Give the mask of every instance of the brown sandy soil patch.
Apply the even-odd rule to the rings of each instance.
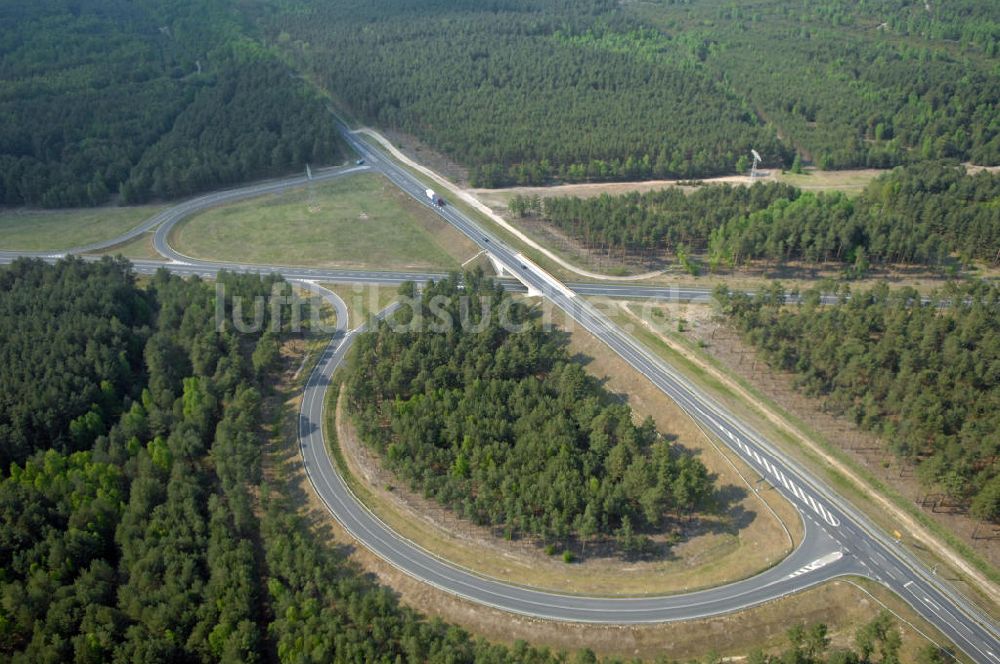
[[[977,173],[981,171],[986,171],[992,173],[1000,173],[1000,166],[984,166],[968,163],[963,164],[969,173],[972,174]]]
[[[333,292],[343,300],[347,308],[348,316],[347,329],[354,329],[366,323],[369,317],[382,311],[398,297],[398,286],[373,284],[369,285],[356,283],[352,284],[339,284],[323,283],[322,286]]]
[[[401,601],[430,617],[439,618],[493,642],[512,645],[520,639],[536,646],[571,652],[588,647],[601,656],[686,659],[705,657],[708,653],[740,657],[757,647],[775,652],[788,646],[784,635],[790,625],[823,622],[829,626],[833,647],[849,647],[856,629],[873,618],[885,603],[908,623],[900,622],[903,638],[903,661],[914,661],[916,652],[927,643],[917,629],[944,644],[939,634],[895,598],[875,587],[870,587],[873,597],[848,580],[834,581],[784,599],[725,616],[685,622],[638,626],[589,625],[536,620],[474,604],[433,588],[406,575],[357,544],[330,514],[316,495],[303,470],[296,434],[301,390],[307,371],[292,379],[307,347],[321,348],[325,341],[293,341],[284,347],[285,371],[272,399],[267,401],[270,439],[264,454],[265,479],[293,497],[319,540],[350,555],[351,559],[396,592]]]
[[[634,192],[642,193],[673,187],[681,187],[688,191],[694,191],[692,180],[647,180],[643,181],[563,184],[547,186],[527,186],[491,189],[477,188],[468,190],[492,207],[505,209],[509,200],[516,195],[549,197],[566,196],[589,198],[604,194],[617,195]],[[876,169],[857,169],[838,171],[822,171],[808,167],[803,174],[795,174],[777,169],[763,169],[754,182],[786,182],[807,191],[837,190],[852,193],[859,193],[869,181],[887,171]],[[721,184],[750,185],[748,175],[733,175],[696,180],[704,186]]]
[[[279,475],[291,469],[282,465],[285,461],[283,454],[278,456],[278,451],[296,442],[297,431],[291,419],[297,414],[303,387],[312,368],[327,340],[300,338],[287,339],[281,346],[281,374],[273,386],[273,391],[265,396],[262,402],[262,428],[266,442],[265,453],[262,458],[262,475],[266,483],[279,479]]]
[[[888,169],[854,169],[831,171],[824,171],[811,167],[807,167],[799,174],[777,170],[773,172],[772,179],[792,185],[804,191],[840,191],[849,195],[855,195],[860,194],[870,181],[882,174],[887,173]]]
[[[510,199],[518,195],[527,196],[539,196],[543,198],[569,196],[581,198],[591,198],[606,194],[614,196],[633,192],[642,193],[674,187],[680,187],[686,190],[694,190],[694,186],[690,185],[690,181],[668,180],[647,180],[644,181],[561,184],[546,186],[521,186],[491,189],[483,188],[470,188],[469,191],[482,201],[496,210],[506,210]],[[734,184],[740,180],[747,182],[746,176],[730,176],[717,181]]]
[[[339,443],[357,492],[371,509],[401,534],[445,558],[479,573],[518,584],[574,593],[607,594],[662,594],[712,586],[750,576],[780,561],[801,536],[801,524],[793,508],[776,494],[755,495],[749,485],[756,477],[734,454],[714,445],[676,405],[635,372],[583,330],[574,330],[570,336],[570,348],[593,374],[607,381],[605,385],[634,408],[638,417],[652,416],[661,430],[677,437],[677,442],[702,459],[726,496],[732,497],[731,513],[722,518],[706,515],[689,523],[672,524],[681,541],[670,548],[668,554],[637,560],[624,560],[609,545],[568,543],[579,561],[568,565],[558,556],[546,556],[542,542],[530,538],[506,540],[499,529],[477,526],[401,484],[391,472],[382,467],[378,455],[359,442],[348,419],[338,407],[336,427]],[[654,535],[653,540],[663,545],[667,532]],[[567,544],[559,542],[557,552],[562,553]]]
[[[843,266],[839,264],[828,264],[820,266],[791,262],[782,266],[757,264],[717,273],[705,273],[699,276],[692,276],[675,269],[673,275],[649,281],[654,284],[658,282],[711,289],[721,282],[736,290],[755,291],[772,285],[776,281],[780,281],[788,292],[795,290],[804,291],[813,288],[819,288],[825,292],[831,292],[839,283],[843,283]],[[847,283],[852,291],[867,290],[879,284],[885,284],[892,288],[911,287],[922,293],[928,293],[945,285],[949,279],[946,275],[919,267],[894,266],[872,270],[864,279],[851,280]],[[980,268],[974,273],[968,273],[968,276],[984,277],[992,272]],[[965,272],[957,276],[967,276]]]

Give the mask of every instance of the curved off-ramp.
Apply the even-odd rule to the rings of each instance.
[[[154,229],[173,228],[178,222],[205,210],[222,205],[303,186],[311,182],[320,182],[334,179],[350,174],[368,170],[366,165],[319,169],[311,174],[266,180],[240,187],[211,192],[174,205],[152,216],[130,230],[116,237],[60,250],[44,251],[22,251],[0,250],[0,257],[12,258],[21,257],[56,258],[71,254],[76,255],[100,252],[133,240]]]
[[[468,600],[506,611],[538,618],[562,621],[629,624],[675,621],[727,613],[770,601],[845,574],[863,574],[864,570],[851,558],[845,557],[838,545],[814,520],[805,519],[806,533],[800,546],[780,563],[760,574],[731,584],[689,593],[662,596],[618,597],[591,597],[571,595],[524,587],[480,575],[437,556],[398,534],[378,518],[355,496],[334,466],[323,431],[327,394],[333,374],[342,362],[359,330],[348,331],[338,315],[338,329],[305,384],[298,422],[299,442],[306,473],[318,495],[333,515],[355,539],[391,565],[422,582]],[[313,284],[310,289],[326,298],[339,312],[344,311],[343,302],[333,293]]]
[[[518,587],[474,574],[438,558],[400,537],[370,514],[351,494],[330,463],[322,437],[323,398],[331,373],[343,358],[354,335],[342,330],[328,346],[306,386],[299,423],[304,464],[325,503],[359,541],[392,564],[421,581],[476,602],[517,613],[556,620],[611,623],[639,623],[688,619],[733,611],[783,596],[842,574],[863,574],[890,588],[976,661],[1000,664],[1000,636],[993,617],[985,614],[945,583],[823,483],[626,334],[568,287],[452,206],[428,206],[507,267],[529,292],[550,299],[677,403],[704,428],[730,447],[802,513],[806,531],[801,545],[788,559],[756,577],[721,587],[683,595],[621,598],[581,597]],[[221,270],[284,273],[292,280],[366,281],[366,275],[381,275],[387,285],[394,280],[385,273],[367,273],[203,262],[174,252],[167,241],[170,228],[195,212],[221,204],[306,184],[310,179],[301,176],[200,197],[159,214],[120,238],[60,252],[0,252],[0,263],[27,254],[52,260],[65,254],[106,249],[157,227],[158,247],[172,262],[137,261],[142,272],[163,266],[180,273],[210,276]],[[423,183],[341,125],[343,136],[376,170],[426,206]],[[312,179],[331,179],[367,167],[332,169]],[[636,296],[638,287],[602,286]]]

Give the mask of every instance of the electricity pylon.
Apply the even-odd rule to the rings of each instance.
[[[310,213],[314,214],[320,211],[320,207],[317,200],[311,167],[306,163],[307,185],[307,206]]]
[[[762,159],[758,152],[754,149],[752,149],[753,162],[750,175],[750,179],[751,185],[758,175],[758,165]]]

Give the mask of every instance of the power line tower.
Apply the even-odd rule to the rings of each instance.
[[[314,214],[320,211],[320,207],[317,200],[311,167],[306,163],[307,185],[307,207],[310,213]]]
[[[750,176],[750,183],[752,184],[758,176],[758,166],[762,159],[758,152],[754,148],[750,151],[752,152],[753,160]]]

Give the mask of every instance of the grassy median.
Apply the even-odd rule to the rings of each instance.
[[[174,231],[172,240],[177,251],[196,258],[237,262],[324,267],[350,267],[383,270],[454,270],[479,251],[476,247],[430,210],[419,204],[380,175],[365,173],[227,205],[204,212],[183,223]]]

